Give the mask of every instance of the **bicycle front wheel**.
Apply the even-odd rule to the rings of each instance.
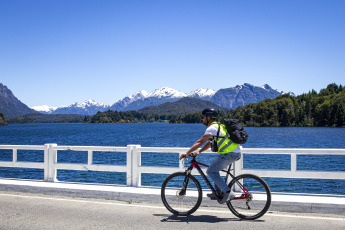
[[[188,175],[184,172],[178,172],[172,174],[167,177],[163,183],[161,190],[161,198],[166,208],[171,212],[176,215],[186,216],[191,214],[197,210],[201,203],[202,199],[202,190],[200,184],[196,178],[192,175]]]
[[[261,178],[257,176],[250,174],[245,174],[235,177],[229,184],[230,189],[236,194],[235,198],[227,202],[228,207],[233,214],[242,219],[251,220],[256,219],[262,216],[266,213],[270,206],[271,202],[271,194],[270,189],[266,182]]]

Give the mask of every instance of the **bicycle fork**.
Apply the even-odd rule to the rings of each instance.
[[[193,168],[194,167],[189,167],[185,172],[186,174],[182,187],[179,193],[179,196],[185,196],[186,194],[186,190],[188,186],[189,180],[189,175],[190,175]]]

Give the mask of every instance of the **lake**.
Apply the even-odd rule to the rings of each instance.
[[[129,144],[138,144],[144,147],[189,147],[204,134],[205,128],[202,124],[137,123],[127,123],[123,124],[12,124],[0,127],[0,145],[42,145],[46,143],[56,143],[60,145],[97,146],[125,146]],[[338,148],[345,149],[345,128],[301,127],[268,128],[246,127],[249,137],[243,148]],[[344,194],[345,188],[345,180],[317,180],[264,178],[270,186],[272,191],[281,192],[305,192],[329,194]],[[114,184],[126,184],[126,177],[125,173],[103,172],[58,170],[58,180],[65,181]],[[345,156],[307,156],[299,155],[297,159],[297,170],[345,171]],[[244,167],[258,169],[290,169],[290,155],[244,155]],[[0,168],[0,177],[11,178],[34,179],[43,180],[43,170],[37,169]],[[168,164],[172,166],[178,166],[177,155],[171,154],[142,153],[142,165],[164,166]],[[113,154],[98,152],[94,154],[94,163],[107,164],[125,165],[126,159],[125,153]],[[58,154],[58,162],[87,163],[87,152],[72,152],[66,151]],[[31,151],[18,150],[18,161],[28,161],[43,162],[43,153],[35,154]],[[155,186],[160,186],[166,175],[148,175],[142,174],[142,185]],[[12,153],[8,150],[0,150],[0,160],[12,161]],[[199,156],[201,161],[211,162],[215,155],[204,154]]]

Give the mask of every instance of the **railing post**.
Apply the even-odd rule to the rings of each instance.
[[[297,168],[297,154],[293,153],[291,153],[291,170],[292,172],[296,172]]]
[[[12,158],[14,164],[15,163],[17,162],[17,149],[13,149],[13,160]]]
[[[138,145],[127,145],[127,185],[130,186],[137,187],[141,186],[141,176],[139,171],[139,167],[141,164],[141,153],[137,150],[142,146]]]
[[[88,166],[92,165],[93,163],[93,152],[94,151],[90,150],[88,152]]]
[[[57,175],[57,171],[55,168],[55,163],[57,163],[57,151],[52,148],[57,146],[57,144],[45,144],[44,147],[44,162],[45,166],[44,173],[44,181],[56,182],[58,181],[56,177]]]
[[[133,145],[132,152],[132,176],[133,174],[132,181],[132,186],[137,187],[141,186],[141,174],[139,171],[139,166],[141,166],[141,152],[138,151],[138,148],[142,147],[139,145]]]
[[[44,181],[48,181],[48,170],[49,172],[48,163],[48,156],[49,146],[50,145],[46,144],[44,146]]]
[[[126,180],[127,186],[132,186],[132,146],[128,145],[127,144],[126,161],[127,162],[126,165],[127,170],[126,175]]]

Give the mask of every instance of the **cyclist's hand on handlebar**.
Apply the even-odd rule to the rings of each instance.
[[[193,152],[195,153],[191,153],[189,154],[185,153],[180,156],[180,160],[181,160],[190,156],[194,157],[195,155],[195,157],[199,155],[201,153],[197,152]]]
[[[183,153],[180,157],[179,160],[181,160],[188,157],[188,154],[187,153]]]

